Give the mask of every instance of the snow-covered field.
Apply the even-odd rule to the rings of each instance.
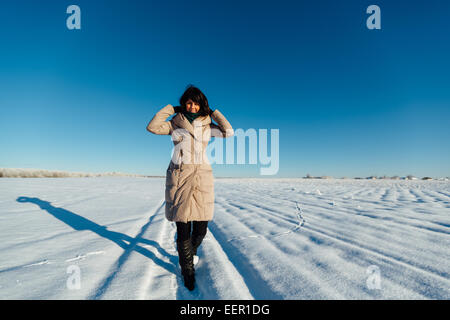
[[[178,258],[175,245],[176,229],[164,216],[164,178],[99,177],[95,178],[0,178],[0,299],[450,299],[450,181],[341,180],[268,179],[215,179],[215,218],[210,222],[207,236],[199,250],[200,261],[196,268],[197,286],[193,293],[184,288],[178,270]]]

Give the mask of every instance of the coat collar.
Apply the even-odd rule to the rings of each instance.
[[[193,123],[190,123],[188,119],[185,117],[183,113],[177,113],[173,118],[172,120],[177,126],[185,129],[189,131],[192,136],[194,136],[194,128]],[[194,122],[201,122],[202,130],[206,126],[208,126],[211,122],[211,117],[208,115],[204,116],[200,116],[195,119]]]

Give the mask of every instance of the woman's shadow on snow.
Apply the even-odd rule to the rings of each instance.
[[[153,215],[149,220],[142,228],[138,235],[134,238],[122,233],[108,230],[106,226],[100,225],[92,221],[65,209],[52,206],[50,202],[42,200],[38,198],[21,196],[17,198],[17,202],[23,203],[27,202],[36,204],[43,210],[47,211],[51,215],[78,231],[87,230],[91,231],[106,239],[110,240],[125,250],[120,257],[115,269],[103,282],[92,298],[100,298],[112,281],[122,265],[126,262],[131,252],[135,251],[153,260],[158,265],[172,273],[176,273],[176,266],[178,262],[178,257],[170,254],[162,248],[157,242],[142,238],[142,236],[151,223],[153,219],[156,215]],[[154,253],[139,245],[141,243],[154,246],[162,255],[168,257],[172,264],[166,262],[158,258]]]

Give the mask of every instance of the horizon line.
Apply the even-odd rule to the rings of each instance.
[[[41,169],[35,168],[0,168],[0,178],[27,178],[50,177],[60,178],[61,177],[85,177],[108,176],[146,177],[147,178],[165,178],[165,175],[155,175],[131,173],[116,171],[94,172],[74,171]],[[263,179],[319,179],[323,180],[332,179],[354,179],[358,180],[362,179],[371,180],[431,180],[450,179],[448,176],[424,176],[420,178],[414,175],[395,175],[391,176],[383,175],[382,176],[372,175],[364,177],[362,176],[348,176],[344,175],[336,177],[328,175],[314,176],[307,174],[305,176],[289,177],[283,177],[274,175],[244,176],[214,176],[214,178],[227,179],[241,179],[243,178],[254,179],[258,178]]]

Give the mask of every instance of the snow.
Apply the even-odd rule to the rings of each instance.
[[[120,177],[76,178],[0,178],[0,299],[450,299],[450,181],[322,179],[215,179],[215,217],[209,224],[207,235],[198,250],[200,259],[196,267],[196,289],[190,292],[182,285],[175,242],[176,234],[175,224],[166,220],[164,214],[164,178]]]

